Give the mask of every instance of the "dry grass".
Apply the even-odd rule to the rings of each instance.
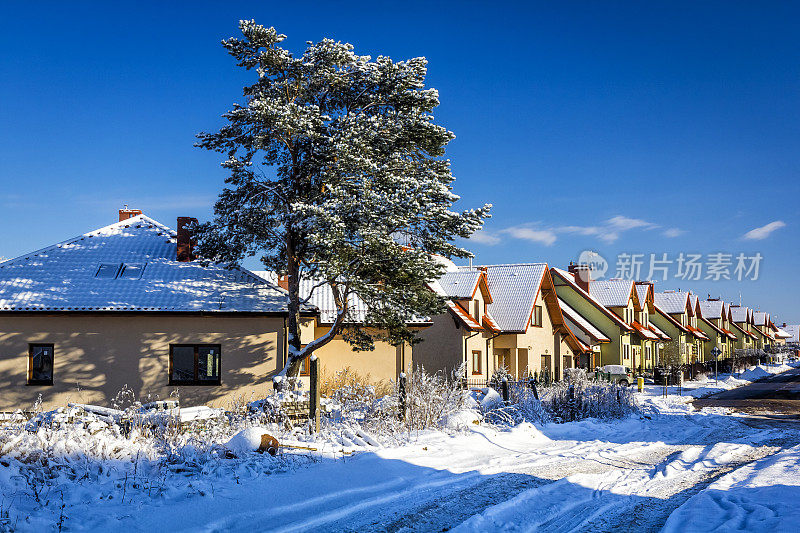
[[[323,366],[320,394],[326,397],[331,397],[336,393],[343,390],[361,390],[372,389],[375,398],[379,398],[394,393],[394,385],[388,380],[374,380],[369,373],[362,374],[348,366],[341,370],[335,372],[331,372]]]

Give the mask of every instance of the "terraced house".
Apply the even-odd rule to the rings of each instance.
[[[703,348],[702,343],[710,339],[697,326],[697,315],[696,297],[690,299],[690,293],[679,291],[665,291],[654,293],[654,306],[656,313],[650,318],[657,327],[668,335],[676,345],[683,363],[690,363],[702,361]]]
[[[777,331],[770,319],[769,313],[757,311],[753,313],[753,331],[758,337],[759,348],[763,349],[772,346],[775,341],[774,333]]]
[[[568,271],[557,268],[550,269],[557,294],[563,308],[569,309],[564,315],[573,322],[575,332],[583,330],[581,336],[592,349],[591,356],[585,356],[585,360],[590,368],[610,364],[621,364],[629,367],[633,364],[631,344],[635,329],[618,314],[614,312],[592,293],[591,286],[598,282],[591,279],[589,268],[584,265],[571,264]],[[620,301],[627,300],[626,295],[618,297]],[[632,292],[633,283],[629,283]]]
[[[705,353],[710,355],[710,350],[715,346],[721,351],[720,358],[728,358],[734,353],[737,337],[732,330],[731,319],[731,313],[729,305],[720,299],[709,299],[704,301],[699,302],[699,319],[698,324],[709,339],[707,348]]]
[[[492,360],[492,350],[494,339],[500,330],[496,322],[488,310],[488,306],[493,302],[493,296],[489,290],[486,273],[479,270],[460,270],[452,262],[442,259],[448,269],[440,279],[429,283],[429,287],[446,300],[448,308],[445,313],[431,318],[432,325],[420,333],[421,342],[415,346],[414,357],[416,365],[421,365],[427,372],[441,372],[450,375],[463,365],[467,379],[487,380],[496,366]]]
[[[747,350],[761,348],[758,344],[759,336],[754,332],[755,328],[753,320],[753,311],[748,307],[730,304],[731,316],[731,323],[737,336],[735,349],[742,349]]]
[[[574,367],[578,357],[584,348],[565,324],[558,302],[548,267],[544,262],[527,264],[493,265],[473,267],[457,267],[453,265],[438,281],[431,284],[433,289],[451,300],[449,316],[434,318],[432,327],[421,332],[422,342],[415,346],[415,361],[434,371],[447,371],[456,368],[462,361],[466,363],[467,379],[481,382],[489,378],[496,369],[503,367],[517,380],[545,370],[557,378],[561,376],[564,368]]]
[[[650,317],[655,314],[654,297],[654,287],[652,282],[636,282],[635,287],[637,292],[640,308],[636,322],[632,324],[637,331],[641,347],[642,359],[640,365],[636,367],[641,371],[651,371],[658,363],[661,346],[672,339],[651,322]]]
[[[508,368],[512,375],[519,379],[537,372],[549,372],[556,379],[560,379],[565,368],[574,368],[579,361],[579,355],[586,350],[565,323],[548,265],[544,263],[489,265],[477,268],[486,272],[489,288],[494,298],[487,308],[499,327],[493,348],[496,365]]]

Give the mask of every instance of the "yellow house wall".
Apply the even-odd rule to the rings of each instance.
[[[331,374],[349,367],[363,376],[368,376],[374,381],[382,381],[395,380],[401,372],[408,372],[413,368],[412,347],[407,344],[403,346],[394,346],[384,341],[376,341],[372,351],[356,351],[340,335],[315,352],[320,361],[323,371]],[[316,326],[315,334],[317,338],[327,333],[329,327],[323,326]]]
[[[41,393],[45,409],[64,405],[68,402],[107,405],[124,386],[131,388],[142,401],[168,398],[173,391],[179,391],[182,406],[204,404],[224,406],[237,396],[263,397],[271,386],[271,377],[283,366],[283,318],[259,317],[150,316],[107,316],[25,315],[27,316],[0,316],[0,411],[29,408]],[[169,344],[221,344],[221,386],[169,386]],[[27,386],[29,343],[48,343],[54,345],[54,386]]]

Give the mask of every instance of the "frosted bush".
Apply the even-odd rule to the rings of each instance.
[[[467,401],[468,393],[461,384],[459,377],[464,374],[463,364],[449,376],[440,373],[432,374],[427,374],[422,366],[416,368],[408,378],[407,391],[408,395],[405,420],[406,429],[417,430],[437,427],[442,428],[448,417],[464,409]],[[400,402],[395,392],[396,402]]]
[[[534,389],[527,383],[509,382],[509,404],[486,411],[486,419],[493,423],[504,425],[514,425],[524,421],[535,423],[555,422],[559,423],[579,420],[587,418],[610,419],[624,418],[638,411],[632,388],[588,380],[586,373],[583,369],[565,369],[564,380],[548,386],[541,386]]]

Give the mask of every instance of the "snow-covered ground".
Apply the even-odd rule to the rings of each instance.
[[[602,531],[619,530],[658,531],[665,523],[667,531],[745,530],[750,531],[796,530],[798,496],[800,492],[800,432],[792,425],[776,429],[713,409],[694,411],[690,396],[670,395],[663,399],[655,389],[638,395],[643,415],[612,422],[591,420],[538,427],[525,423],[505,430],[471,423],[464,418],[461,432],[426,431],[410,434],[406,443],[388,446],[354,437],[362,443],[353,454],[338,453],[329,436],[324,451],[288,450],[276,457],[252,453],[229,458],[202,447],[176,449],[174,460],[162,464],[147,460],[149,449],[138,449],[122,437],[101,439],[102,450],[82,455],[51,441],[44,446],[72,468],[53,468],[41,474],[53,483],[38,484],[20,480],[37,459],[27,456],[25,465],[14,459],[8,441],[0,454],[0,526],[21,531],[63,530],[196,531],[258,530],[281,531],[439,531],[449,527],[462,531]],[[130,447],[125,459],[105,460],[116,447]],[[35,438],[53,438],[42,433]]]
[[[713,373],[698,380],[684,382],[681,387],[675,386],[667,386],[668,394],[691,396],[695,398],[702,398],[723,391],[732,389],[750,384],[757,380],[795,368],[800,367],[800,363],[791,363],[787,364],[768,364],[751,367],[741,372],[733,374],[720,373],[715,377]],[[645,393],[652,395],[663,395],[664,386],[648,384],[645,388]]]

